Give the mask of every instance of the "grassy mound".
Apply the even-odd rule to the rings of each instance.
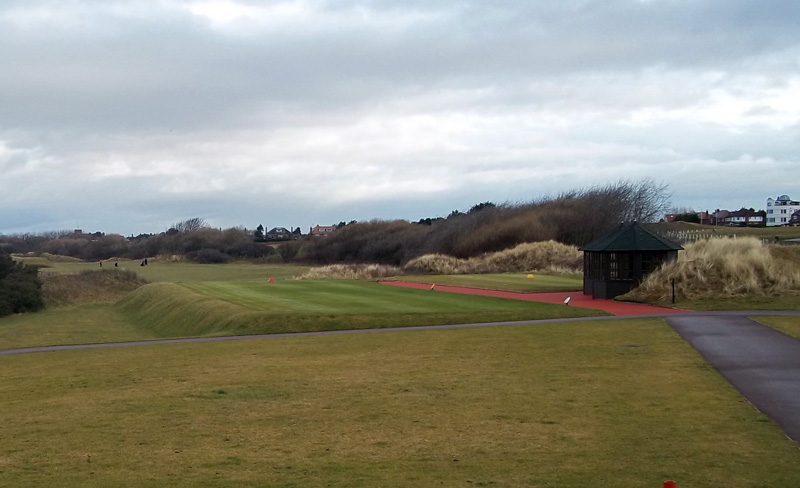
[[[451,256],[436,254],[425,255],[410,261],[404,268],[405,272],[414,273],[447,274],[475,274],[513,272],[559,273],[571,273],[580,272],[582,268],[582,254],[577,247],[563,244],[551,240],[547,241],[521,244],[513,248],[468,259],[459,259]]]
[[[800,294],[800,251],[786,247],[765,245],[757,238],[748,237],[736,239],[716,239],[704,240],[685,245],[685,251],[681,252],[677,261],[667,264],[647,277],[640,286],[618,299],[653,303],[664,302],[671,297],[671,281],[675,279],[676,297],[683,299],[780,296],[790,294]]]
[[[238,335],[417,326],[447,324],[527,320],[604,315],[600,311],[524,301],[407,289],[360,281],[336,280],[302,281],[289,280],[274,283],[253,282],[154,283],[142,287],[124,297],[114,307],[133,323],[146,328],[158,337],[181,337],[219,335]]]
[[[122,269],[107,269],[105,270],[86,270],[73,274],[40,274],[43,283],[42,290],[43,296],[46,306],[53,307],[84,303],[114,302],[124,295],[147,283],[147,281],[139,277],[135,272]]]
[[[311,268],[310,270],[299,277],[299,279],[357,279],[376,280],[388,277],[397,276],[402,274],[402,270],[394,266],[375,264],[335,264],[327,266]]]
[[[172,283],[154,283],[142,287],[122,298],[115,307],[134,322],[146,327],[162,337],[183,337],[207,335],[225,331],[230,327],[230,323],[242,315],[252,311],[248,308],[230,303],[216,298],[196,293],[178,284]]]

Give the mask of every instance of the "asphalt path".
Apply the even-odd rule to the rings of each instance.
[[[710,316],[668,316],[665,320],[753,405],[776,422],[789,437],[800,445],[800,341],[754,321],[745,316],[714,315]]]
[[[787,315],[800,316],[800,311],[726,311],[700,312],[688,311],[683,313],[629,315],[623,318],[663,318],[746,398],[757,408],[775,421],[791,439],[800,444],[800,341],[749,319],[750,316]],[[22,354],[109,348],[242,340],[272,339],[294,337],[430,330],[441,330],[484,327],[513,326],[589,321],[622,320],[617,316],[608,316],[509,322],[502,322],[394,328],[384,328],[258,335],[168,339],[143,341],[32,347],[0,350],[0,356]]]

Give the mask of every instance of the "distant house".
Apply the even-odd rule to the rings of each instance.
[[[296,235],[291,231],[283,227],[276,227],[269,230],[265,235],[265,239],[269,241],[282,240],[289,240],[293,239]]]
[[[337,228],[337,225],[323,226],[318,225],[310,229],[309,235],[316,236],[326,236],[331,234],[335,232]]]
[[[711,225],[725,225],[725,219],[730,215],[730,211],[724,210],[716,209],[710,217],[710,221]]]
[[[766,225],[766,211],[756,211],[753,209],[744,209],[743,209],[729,213],[724,219],[721,225],[745,227],[762,227]]]
[[[777,199],[767,198],[766,223],[766,227],[790,225],[791,216],[800,209],[800,202],[794,201],[787,195],[780,195]]]

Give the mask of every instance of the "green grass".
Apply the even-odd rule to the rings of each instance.
[[[4,486],[90,487],[94,486],[309,487],[464,487],[661,487],[665,479],[675,479],[681,488],[795,488],[800,485],[800,451],[774,425],[748,403],[663,322],[656,319],[436,331],[423,331],[155,346],[0,357],[0,421],[3,425],[0,474]]]
[[[583,286],[582,274],[561,274],[557,275],[549,274],[534,274],[533,278],[529,278],[527,273],[500,273],[496,274],[446,275],[408,275],[397,278],[403,281],[482,288],[489,289],[527,292],[546,291],[564,291],[581,290]]]
[[[800,316],[760,316],[758,317],[753,317],[754,320],[780,331],[790,336],[800,339]]]
[[[595,310],[489,297],[481,297],[386,286],[377,283],[346,280],[267,282],[211,282],[174,284],[164,283],[147,285],[132,293],[118,303],[117,307],[131,322],[147,326],[157,335],[166,337],[297,332],[350,329],[401,327],[462,323],[524,320],[606,315]]]

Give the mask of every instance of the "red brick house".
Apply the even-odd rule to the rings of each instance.
[[[337,225],[323,226],[318,225],[310,229],[309,235],[316,236],[326,236],[331,234],[336,231]]]

